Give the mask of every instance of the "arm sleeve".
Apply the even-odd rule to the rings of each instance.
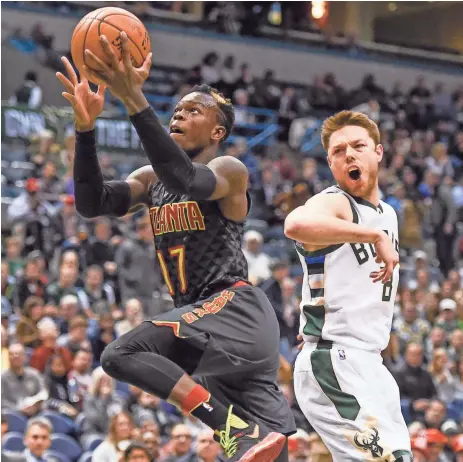
[[[175,142],[166,131],[152,108],[149,107],[141,112],[130,117],[132,123],[136,130],[145,150],[147,156],[155,172],[167,191],[176,194],[187,194],[198,200],[207,199],[214,193],[216,185],[216,178],[214,172],[205,165],[191,162],[190,158]]]
[[[103,215],[116,216],[124,216],[129,210],[131,202],[131,192],[129,184],[124,181],[114,181],[104,182],[96,153],[95,130],[87,132],[76,132],[76,151],[74,161],[74,178],[76,209],[83,216],[87,218],[92,218]]]

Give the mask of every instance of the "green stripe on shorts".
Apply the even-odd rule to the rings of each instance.
[[[326,348],[325,344],[319,342],[319,346],[311,353],[311,363],[314,376],[322,390],[334,405],[337,411],[342,418],[353,421],[357,418],[360,410],[360,406],[357,400],[354,396],[343,391],[341,389],[334,370],[331,357],[331,350]]]

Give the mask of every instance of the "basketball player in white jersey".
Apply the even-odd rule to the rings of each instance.
[[[285,222],[285,235],[295,241],[304,272],[300,327],[304,345],[296,360],[294,380],[296,398],[304,414],[330,450],[335,462],[368,461],[408,462],[412,460],[409,435],[401,412],[399,390],[394,379],[382,363],[381,351],[387,347],[391,328],[393,309],[398,283],[399,269],[397,217],[393,209],[379,199],[378,172],[383,153],[377,125],[364,114],[348,111],[343,111],[325,120],[322,129],[322,143],[328,154],[328,163],[337,184],[314,196],[303,206],[290,213]]]

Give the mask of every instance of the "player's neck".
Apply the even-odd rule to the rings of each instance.
[[[368,201],[376,207],[378,207],[379,203],[379,188],[376,186],[368,193],[362,196],[361,195],[361,199]]]
[[[193,161],[198,163],[207,164],[214,158],[218,155],[217,154],[218,147],[214,145],[205,148],[196,155],[192,160]]]

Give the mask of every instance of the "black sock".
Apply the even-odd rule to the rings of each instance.
[[[200,420],[211,428],[215,430],[226,424],[228,418],[229,410],[226,406],[216,399],[211,396],[207,402],[204,402],[191,412],[192,415]],[[246,428],[248,424],[233,413],[230,421],[232,428],[241,429]]]

